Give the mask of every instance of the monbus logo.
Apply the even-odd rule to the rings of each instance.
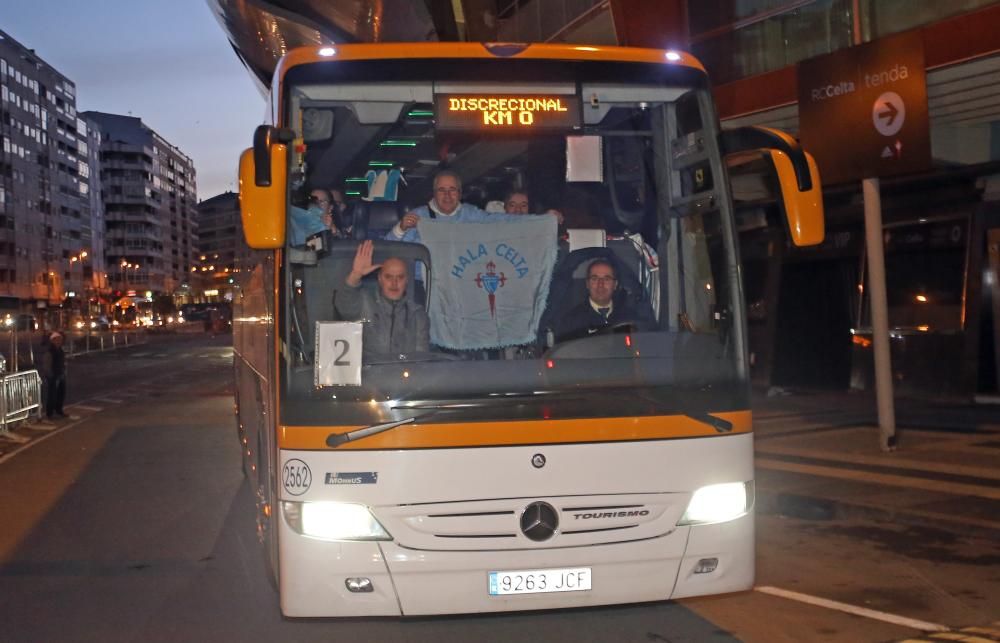
[[[645,509],[641,510],[626,511],[610,512],[588,513],[573,513],[574,519],[581,520],[591,519],[612,518],[640,517],[649,515],[650,511]]]

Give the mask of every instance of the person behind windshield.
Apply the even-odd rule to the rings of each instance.
[[[529,214],[530,200],[528,195],[525,191],[515,190],[508,193],[504,200],[504,204],[505,212],[509,214]]]
[[[337,239],[348,238],[348,231],[343,223],[342,214],[345,207],[342,195],[337,199],[333,191],[321,188],[314,188],[310,194],[310,211],[318,209],[317,213],[326,228]]]
[[[644,316],[640,317],[636,310],[622,297],[616,299],[615,295],[618,290],[618,282],[615,269],[610,262],[604,259],[597,259],[588,265],[586,283],[588,299],[570,310],[559,323],[556,333],[557,340],[595,333],[605,327],[611,327],[626,322],[637,322],[644,327],[649,320]]]
[[[294,247],[300,247],[306,245],[308,239],[328,229],[323,220],[323,209],[317,198],[312,193],[325,192],[325,190],[313,190],[311,194],[308,199],[303,191],[297,189],[292,196],[289,212],[289,224],[288,228],[289,244]]]
[[[513,215],[522,215],[531,213],[531,201],[527,192],[523,190],[513,190],[506,195],[504,202],[504,207],[505,213]],[[551,214],[557,217],[560,227],[564,221],[562,213],[558,210],[550,208],[544,214]]]
[[[391,240],[420,243],[420,236],[417,226],[420,220],[427,218],[443,221],[480,223],[511,219],[511,215],[503,213],[490,213],[471,204],[462,202],[462,183],[460,178],[454,171],[442,170],[436,174],[433,183],[433,197],[426,206],[421,206],[405,214],[401,221],[385,235],[385,240]]]
[[[342,317],[349,319],[360,319],[365,321],[363,332],[363,350],[365,354],[379,354],[399,356],[411,353],[429,351],[429,319],[424,307],[405,297],[409,276],[406,262],[393,256],[380,264],[373,264],[373,242],[369,240],[359,244],[353,262],[352,269],[345,279],[345,287],[339,291],[335,300],[335,307]],[[379,269],[377,290],[373,292],[361,287],[362,278]]]
[[[334,215],[337,224],[349,239],[353,230],[353,213],[349,211],[349,206],[343,190],[334,188],[329,190],[331,196]]]

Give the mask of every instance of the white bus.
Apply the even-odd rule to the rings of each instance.
[[[411,615],[549,609],[669,599],[749,589],[754,579],[754,472],[745,321],[733,210],[724,155],[756,149],[776,164],[791,239],[801,245],[822,241],[822,211],[816,166],[791,138],[762,128],[721,133],[705,73],[695,58],[673,51],[578,46],[399,43],[294,49],[281,60],[272,83],[271,117],[240,161],[240,198],[247,247],[239,259],[234,307],[238,423],[247,472],[256,492],[259,532],[286,616]],[[406,298],[429,311],[430,347],[406,354],[382,355],[364,350],[364,320],[345,319],[336,305],[359,242],[374,239],[376,262],[395,255],[410,267]],[[458,175],[462,199],[480,221],[448,227],[422,218],[420,243],[394,241],[393,228],[404,214],[433,200],[434,176],[444,168]],[[587,274],[596,259],[614,267],[614,305],[632,315],[582,334],[563,331],[589,296]],[[339,215],[340,239],[321,233],[304,240],[299,219],[311,211],[302,199],[317,187],[342,191],[349,207]],[[467,234],[469,225],[486,240],[463,255],[440,249],[441,230]],[[515,189],[527,193],[535,217],[492,214]],[[520,300],[520,317],[507,309],[522,276],[535,280]],[[465,337],[486,318],[495,321],[497,338]],[[361,288],[377,289],[373,274]]]

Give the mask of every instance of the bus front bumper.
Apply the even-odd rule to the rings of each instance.
[[[281,557],[280,581],[282,613],[291,617],[387,616],[473,613],[568,608],[662,600],[751,589],[754,577],[754,516],[752,512],[737,519],[720,524],[679,527],[664,536],[637,541],[580,547],[506,551],[434,551],[409,549],[394,542],[328,542],[304,537],[290,530],[282,520],[280,539]],[[496,596],[489,593],[489,573],[522,570],[590,569],[590,590]],[[368,579],[371,591],[360,592],[348,590],[348,579]]]

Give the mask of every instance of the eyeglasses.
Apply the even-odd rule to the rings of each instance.
[[[435,192],[439,194],[456,194],[460,191],[454,187],[448,187],[446,188],[435,188]]]
[[[615,282],[616,278],[613,276],[589,276],[588,281],[592,284],[610,284]]]

